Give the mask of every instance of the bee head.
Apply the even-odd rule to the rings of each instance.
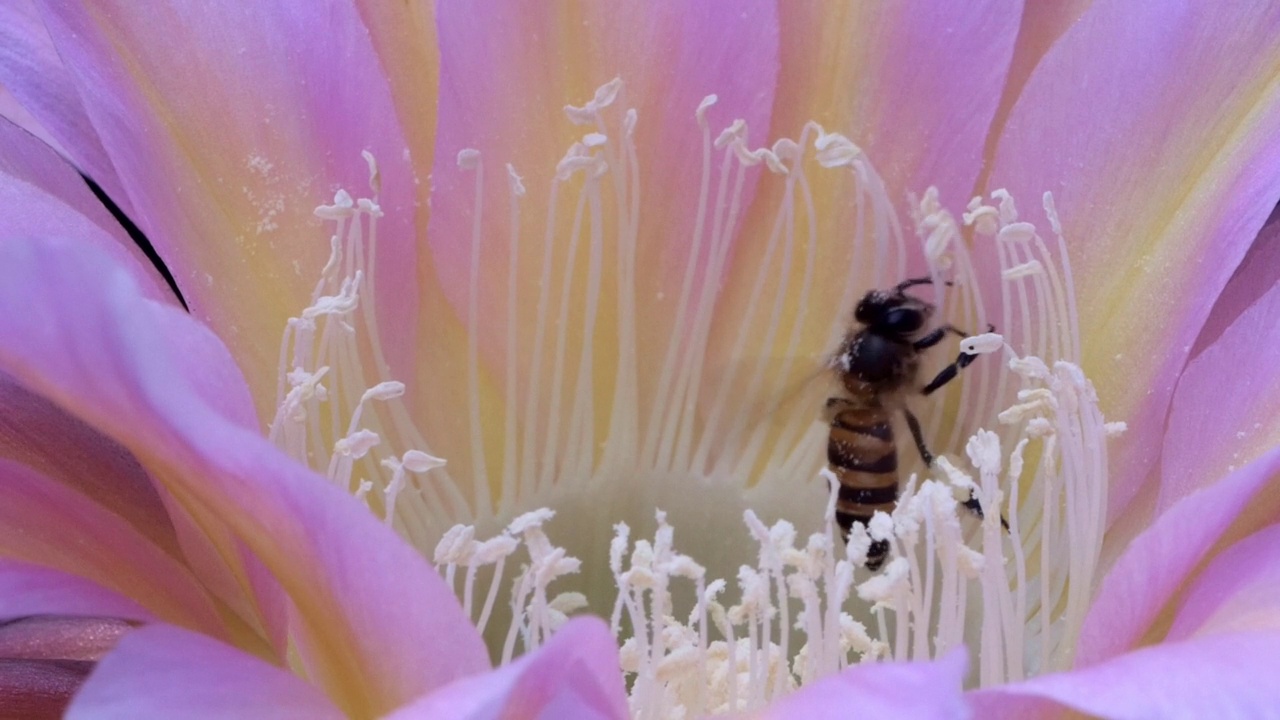
[[[918,331],[924,326],[928,318],[929,305],[901,293],[889,293],[879,290],[872,290],[865,295],[855,308],[855,320],[875,332],[888,335],[909,335]]]

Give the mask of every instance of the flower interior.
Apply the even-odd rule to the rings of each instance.
[[[458,313],[468,332],[466,416],[453,418],[470,439],[468,447],[433,447],[404,401],[405,385],[388,376],[375,309],[379,173],[370,155],[370,196],[357,199],[344,190],[315,213],[334,226],[330,256],[307,308],[287,323],[281,347],[273,442],[364,502],[433,560],[501,661],[536,648],[571,614],[588,608],[609,619],[620,643],[635,717],[675,717],[753,708],[859,661],[935,659],[964,644],[972,655],[970,686],[989,686],[1067,667],[1093,590],[1106,514],[1107,438],[1124,427],[1105,422],[1083,371],[1071,272],[1050,194],[1041,200],[1049,231],[1020,219],[1012,197],[1001,190],[972,200],[956,219],[931,187],[918,198],[891,199],[870,158],[848,138],[810,122],[794,137],[753,148],[742,120],[713,128],[715,95],[690,110],[689,129],[701,142],[689,159],[698,216],[681,263],[659,270],[679,278],[678,297],[649,292],[641,215],[664,211],[647,205],[638,170],[646,155],[622,82],[616,79],[564,114],[583,132],[554,168],[520,168],[461,147],[457,163],[474,176],[468,298]],[[961,352],[982,355],[941,392],[915,401],[937,461],[929,468],[898,432],[901,493],[894,512],[854,526],[846,544],[834,522],[836,477],[824,467],[828,427],[819,418],[834,375],[828,359],[851,324],[858,293],[897,285],[913,269],[934,279],[921,295],[937,306],[936,321],[979,333],[929,352],[921,373],[925,380]],[[865,567],[872,541],[888,541],[891,559],[875,573]],[[546,208],[524,207],[531,178],[548,183]],[[504,274],[506,296],[481,296],[482,275]],[[651,313],[666,313],[675,331],[658,337],[646,327]],[[813,292],[823,273],[840,277],[840,297]],[[499,244],[481,235],[505,214],[511,231]],[[486,172],[505,176],[506,197],[487,195]],[[750,254],[733,242],[748,227],[761,229]],[[837,204],[814,202],[817,184],[840,195]],[[751,281],[731,291],[721,281],[729,272]],[[545,232],[522,236],[540,209]],[[904,228],[895,203],[904,204],[913,227]],[[758,175],[754,201],[744,189]]]

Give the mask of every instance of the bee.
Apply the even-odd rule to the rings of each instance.
[[[917,391],[927,396],[946,385],[978,356],[963,352],[921,389],[917,379],[922,354],[952,333],[963,338],[967,334],[948,324],[932,327],[930,322],[936,308],[932,304],[905,293],[908,288],[933,283],[930,277],[908,279],[890,290],[870,290],[856,306],[853,324],[830,363],[845,393],[828,399],[825,412],[830,425],[827,455],[829,466],[839,481],[835,516],[846,540],[855,522],[867,525],[876,511],[892,513],[899,495],[898,458],[892,422],[893,412],[902,412],[924,465],[931,466],[934,458],[926,446],[919,421],[904,402],[907,395]],[[882,566],[889,550],[887,541],[879,540],[872,542],[865,566],[874,571]],[[977,500],[972,498],[963,505],[980,513]]]

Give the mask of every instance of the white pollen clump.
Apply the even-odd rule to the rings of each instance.
[[[363,502],[368,494],[373,489],[373,483],[368,480],[361,480],[354,494],[355,499]]]
[[[976,485],[973,481],[972,477],[957,467],[945,456],[941,456],[935,459],[935,467],[943,471],[948,483],[953,487],[965,491],[965,495],[977,489]]]
[[[385,511],[384,516],[384,524],[391,525],[395,518],[395,509],[398,498],[407,485],[407,476],[408,472],[421,473],[446,465],[444,460],[417,450],[408,450],[399,458],[392,457],[382,460],[381,465],[391,471],[391,478],[384,490]]]
[[[992,332],[964,338],[960,344],[961,352],[972,355],[987,354],[995,352],[1005,347],[1004,337],[1000,334]]]
[[[1036,276],[1042,276],[1045,272],[1043,265],[1039,261],[1033,260],[1005,269],[1002,273],[1002,277],[1006,280],[1016,280]]]
[[[335,444],[334,453],[340,455],[354,459],[359,459],[363,457],[375,446],[380,442],[381,438],[375,433],[367,429],[361,429],[355,433],[340,439]]]
[[[861,149],[844,135],[837,133],[828,133],[820,131],[815,143],[816,157],[821,166],[827,168],[834,168],[854,165],[855,161],[862,157],[863,153]]]
[[[860,523],[855,523],[851,528],[848,540],[846,542],[846,561],[851,565],[860,567],[865,565],[872,541],[865,527]],[[834,507],[831,508],[830,516],[834,518]]]
[[[537,509],[527,512],[519,516],[510,523],[507,530],[513,534],[522,534],[527,530],[533,528],[539,528],[554,517],[555,512],[547,508],[537,508]]]
[[[878,510],[872,517],[868,527],[869,534],[873,540],[881,541],[890,539],[893,535],[893,521],[891,516]]]
[[[377,161],[373,153],[367,150],[363,150],[361,154],[367,165],[369,174],[369,186],[371,191],[376,195],[381,191],[381,177]]]
[[[416,450],[410,450],[405,452],[402,458],[402,464],[408,470],[414,472],[425,472],[439,467],[443,467],[446,463],[445,459],[436,457],[424,452]]]
[[[581,143],[575,143],[556,166],[556,178],[562,181],[567,179],[576,172],[585,171],[594,174],[602,172],[607,168],[607,163],[601,156],[590,152],[590,148]]]
[[[745,142],[747,130],[745,120],[740,118],[735,120],[719,134],[713,144],[716,149],[722,149],[736,142]]]
[[[580,125],[592,124],[598,120],[600,112],[614,103],[623,84],[621,78],[615,78],[597,89],[593,98],[583,106],[565,105],[564,111],[569,120],[575,124]]]
[[[517,197],[523,197],[526,193],[526,189],[523,183],[523,178],[518,175],[513,165],[509,163],[505,166],[508,172],[509,186],[511,193]]]
[[[435,547],[434,561],[437,566],[452,564],[463,564],[469,557],[471,546],[474,540],[475,532],[474,528],[470,526],[455,526],[447,531]]]
[[[1002,451],[999,438],[995,433],[985,430],[979,430],[975,435],[971,437],[966,445],[966,453],[975,467],[985,471],[999,472],[1002,466]]]
[[[370,388],[363,393],[361,397],[362,403],[372,400],[377,400],[384,401],[403,396],[405,391],[405,385],[398,381],[384,381]]]
[[[976,232],[985,236],[994,236],[999,230],[999,211],[994,207],[983,204],[981,197],[976,197],[971,200],[968,206],[968,211],[961,216],[965,225],[974,227]]]
[[[480,154],[479,150],[469,148],[459,151],[457,155],[457,163],[458,167],[464,170],[473,170],[478,167],[480,160]]]
[[[1037,417],[1026,421],[1026,426],[1025,431],[1028,437],[1039,438],[1045,437],[1054,433],[1054,428],[1052,423],[1047,418]]]
[[[875,606],[886,606],[890,604],[896,594],[904,590],[909,570],[909,563],[905,558],[897,557],[888,563],[882,572],[857,586],[857,594],[859,598]]]
[[[1011,222],[1000,229],[996,236],[998,241],[1009,243],[1021,243],[1030,241],[1035,237],[1036,231],[1034,224],[1024,222]]]
[[[355,201],[347,191],[340,189],[335,193],[333,204],[317,206],[313,214],[320,219],[333,221],[344,220],[353,216],[355,212]]]
[[[356,206],[359,210],[371,217],[376,218],[381,218],[384,214],[379,205],[371,199],[367,198],[361,198],[357,200]]]
[[[359,287],[363,279],[361,271],[357,271],[356,276],[343,281],[337,294],[320,296],[315,299],[310,307],[304,309],[301,316],[305,320],[314,320],[321,316],[335,316],[339,319],[355,311],[359,302]]]
[[[953,216],[942,204],[936,187],[929,187],[913,208],[918,233],[923,236],[923,251],[926,258],[931,264],[940,267],[947,267],[949,254],[961,238],[960,229]]]
[[[1045,388],[1035,388],[1018,392],[1018,404],[1012,406],[1001,412],[997,417],[1002,424],[1014,424],[1023,423],[1034,417],[1047,415],[1055,411],[1060,397]]]
[[[695,111],[695,118],[700,126],[706,126],[706,112],[718,102],[718,96],[714,94],[709,94],[702,99]]]
[[[780,138],[772,145],[770,149],[773,154],[779,161],[794,162],[800,158],[802,153],[802,149],[795,141],[788,138]]]
[[[1009,369],[1015,373],[1029,380],[1047,380],[1050,374],[1047,366],[1043,361],[1036,357],[1022,357],[1011,360],[1008,364]]]
[[[1007,226],[1018,222],[1018,215],[1013,197],[1006,189],[1001,188],[996,190],[991,193],[991,197],[999,202],[998,213],[1000,222],[1002,226]]]

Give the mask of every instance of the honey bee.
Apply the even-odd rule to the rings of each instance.
[[[835,516],[846,540],[854,522],[867,525],[876,511],[893,512],[899,493],[898,459],[892,421],[893,412],[902,411],[923,462],[930,467],[935,459],[926,446],[919,421],[905,404],[905,397],[916,390],[927,396],[945,385],[978,356],[963,352],[921,389],[917,381],[922,352],[940,343],[949,332],[963,338],[967,334],[948,324],[930,327],[936,306],[905,293],[908,288],[933,282],[929,277],[908,279],[890,290],[871,290],[859,301],[854,312],[855,325],[849,330],[830,364],[845,393],[828,399],[826,407],[830,430],[827,453],[829,466],[839,481]],[[889,550],[887,541],[876,540],[869,549],[866,565],[871,571],[881,568]],[[976,498],[963,503],[970,509],[980,512]]]

